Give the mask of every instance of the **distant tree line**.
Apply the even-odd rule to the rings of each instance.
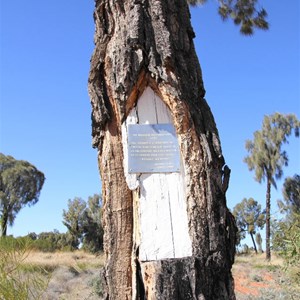
[[[31,240],[30,244],[33,249],[44,252],[65,251],[73,251],[79,249],[79,248],[92,253],[96,253],[103,250],[103,231],[101,223],[101,211],[102,199],[100,195],[96,194],[93,196],[89,197],[87,201],[77,197],[68,201],[68,210],[63,210],[63,223],[69,230],[65,233],[61,233],[57,230],[49,232],[42,232],[38,234],[33,232],[22,238],[27,238]]]

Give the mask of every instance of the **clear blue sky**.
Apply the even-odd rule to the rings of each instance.
[[[89,62],[93,49],[94,22],[92,17],[94,1],[52,0],[54,1],[22,0],[8,1],[0,0],[1,23],[0,36],[1,55],[0,78],[0,152],[29,161],[45,174],[46,180],[38,203],[33,207],[25,208],[18,214],[14,226],[8,229],[8,234],[25,235],[30,232],[50,231],[57,229],[62,232],[67,231],[62,222],[62,212],[67,206],[67,201],[77,196],[86,199],[90,195],[101,192],[101,183],[97,167],[97,153],[91,146],[91,110],[87,89]],[[230,186],[227,194],[228,206],[231,208],[245,197],[252,197],[257,200],[264,206],[265,198],[265,186],[255,182],[243,159],[247,153],[244,146],[246,139],[252,139],[254,130],[260,130],[263,116],[276,112],[294,113],[300,118],[300,46],[299,1],[288,0],[281,3],[273,0],[266,0],[262,2],[269,13],[270,28],[269,32],[258,32],[251,38],[239,35],[238,29],[230,21],[223,23],[216,13],[215,1],[211,0],[207,5],[192,10],[192,21],[196,35],[195,43],[202,70],[207,93],[206,97],[214,114],[219,131],[226,162],[232,170]],[[285,177],[300,173],[300,140],[293,138],[286,148],[290,159],[289,167],[284,170]],[[272,191],[272,212],[276,212],[276,200],[281,197],[282,179],[278,184],[278,192]]]

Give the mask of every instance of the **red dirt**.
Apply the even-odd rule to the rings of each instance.
[[[249,278],[248,274],[245,272],[239,272],[239,274],[235,274],[234,276],[235,282],[235,291],[239,293],[244,295],[248,295],[259,296],[260,292],[259,290],[263,288],[274,288],[276,283],[275,284],[275,279],[273,278],[271,274],[266,273],[261,275],[261,282],[255,281],[253,279]]]
[[[261,295],[261,289],[278,289],[278,284],[276,281],[276,274],[265,269],[259,269],[255,268],[249,263],[239,263],[233,266],[233,275],[235,283],[235,290],[238,300],[240,296],[243,300],[245,295],[257,297]]]

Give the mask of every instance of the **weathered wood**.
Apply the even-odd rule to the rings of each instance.
[[[127,153],[127,141],[126,139],[128,130],[125,128],[130,124],[173,124],[173,120],[168,108],[149,86],[148,86],[138,100],[136,105],[129,114],[126,120],[122,125],[125,175],[129,188],[135,189],[139,187],[140,191],[138,218],[140,236],[139,243],[135,242],[136,248],[139,248],[139,260],[144,261],[191,256],[192,252],[191,242],[188,229],[188,225],[185,190],[185,186],[183,163],[181,173],[139,174],[138,179],[136,175],[132,175],[128,174]]]
[[[193,44],[194,35],[189,19],[190,17],[186,0],[97,0],[94,17],[96,25],[95,40],[95,49],[92,57],[89,81],[89,91],[92,105],[93,143],[99,152],[99,165],[102,179],[104,206],[104,248],[107,258],[104,276],[107,288],[106,299],[218,299],[235,299],[231,269],[234,260],[236,227],[233,219],[226,206],[225,192],[228,186],[229,170],[226,166],[222,153],[218,133],[213,116],[204,97],[205,92],[200,68]],[[180,205],[186,206],[188,231],[191,244],[191,256],[181,258],[168,250],[156,261],[143,261],[148,258],[147,251],[155,252],[153,245],[144,244],[143,235],[151,231],[144,230],[143,221],[140,217],[140,211],[147,215],[147,206],[143,206],[146,199],[143,195],[148,185],[153,186],[152,178],[161,178],[166,176],[161,174],[156,176],[126,174],[126,152],[123,148],[126,137],[126,123],[150,122],[150,120],[139,120],[139,112],[144,110],[147,116],[154,105],[142,105],[141,96],[148,86],[159,96],[168,113],[163,113],[174,124],[179,142],[183,171],[181,179],[184,190],[175,193],[183,193],[184,202]],[[164,244],[164,237],[156,236],[154,240]],[[166,246],[159,246],[159,249],[166,249],[170,242],[166,242]],[[166,204],[162,209],[168,209]]]

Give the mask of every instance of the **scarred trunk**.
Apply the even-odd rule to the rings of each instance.
[[[189,9],[185,0],[142,0],[138,1],[126,0],[97,0],[94,17],[96,25],[95,42],[96,46],[91,61],[91,69],[89,79],[89,92],[92,104],[93,144],[98,150],[99,166],[102,179],[104,243],[104,249],[106,256],[106,266],[103,273],[104,299],[235,299],[231,268],[234,260],[236,229],[234,220],[227,208],[225,195],[228,185],[230,170],[225,164],[214,119],[209,107],[204,98],[205,92],[200,68],[193,44],[194,33],[190,23]],[[172,177],[166,174],[159,175],[155,174],[136,176],[134,185],[129,183],[126,165],[126,138],[127,123],[133,119],[136,124],[146,124],[152,117],[143,121],[140,114],[148,115],[146,103],[151,111],[152,103],[157,103],[166,111],[163,117],[156,116],[156,123],[163,123],[164,118],[173,123],[179,144],[181,164],[181,173]],[[157,204],[162,204],[163,209],[168,206],[170,211],[161,212],[164,217],[174,214],[174,209],[184,208],[179,215],[180,221],[187,226],[187,236],[184,240],[185,248],[173,239],[177,237],[176,220],[171,216],[166,227],[170,228],[172,242],[175,250],[158,253],[156,257],[149,259],[148,248],[144,246],[148,228],[143,219],[149,206],[154,210],[148,197],[152,195],[161,194],[162,198],[152,197]],[[178,188],[179,201],[184,196],[183,203],[172,203],[173,196],[166,201],[173,191],[165,193],[165,179],[182,183],[182,187]],[[162,182],[161,187],[155,184],[152,190],[148,190],[149,178],[155,182]],[[156,251],[168,249],[169,245],[162,240]],[[147,102],[148,94],[154,96],[155,102]],[[153,228],[161,231],[166,232],[166,228]],[[146,221],[150,224],[151,215]],[[155,108],[156,115],[160,109]],[[156,192],[161,188],[161,193]]]

